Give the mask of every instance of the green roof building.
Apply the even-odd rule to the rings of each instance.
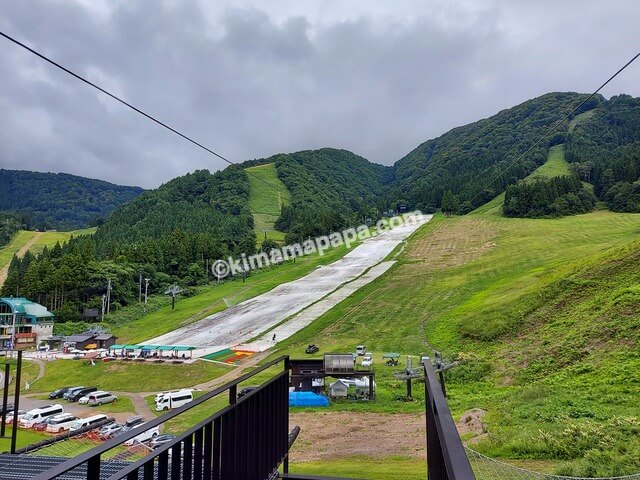
[[[43,306],[24,298],[0,298],[0,345],[6,348],[16,348],[23,349],[37,346],[39,342],[52,336],[53,332],[53,328],[54,314],[50,312]],[[15,333],[15,346],[12,345],[13,335]],[[13,330],[15,324],[15,332]]]

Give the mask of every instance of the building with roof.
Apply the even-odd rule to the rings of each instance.
[[[36,347],[42,341],[52,336],[53,332],[54,314],[50,312],[43,306],[27,299],[22,297],[18,298],[0,298],[0,345],[5,348],[14,348],[23,349]],[[11,345],[15,333],[15,346]]]

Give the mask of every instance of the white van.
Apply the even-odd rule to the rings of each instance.
[[[32,428],[34,424],[40,422],[46,418],[65,412],[62,406],[58,404],[54,404],[30,410],[18,421],[18,426],[22,428]]]
[[[182,390],[180,391],[167,393],[160,397],[156,402],[156,411],[160,411],[167,410],[179,407],[188,403],[193,400],[193,394],[191,390]]]
[[[133,426],[132,430],[140,430],[143,432],[138,435],[124,442],[124,445],[130,446],[138,443],[142,443],[156,438],[160,434],[158,426],[148,429],[144,431],[145,423]]]
[[[57,415],[51,419],[47,425],[46,431],[50,433],[60,433],[64,431],[69,429],[73,423],[79,420],[77,417],[69,413],[65,413],[63,414]]]
[[[93,416],[81,419],[79,419],[73,423],[70,427],[70,431],[76,431],[81,429],[95,424],[107,419],[107,415],[103,414],[98,414]]]

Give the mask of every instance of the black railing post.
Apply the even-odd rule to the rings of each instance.
[[[10,369],[10,364],[6,362],[5,366],[4,379],[3,402],[2,404],[3,406],[0,433],[0,437],[4,437],[6,429],[6,420],[8,396],[9,385]]]
[[[12,426],[11,445],[10,452],[15,455],[16,452],[18,415],[19,407],[20,387],[21,379],[22,357],[22,351],[18,349],[17,354],[17,363],[16,368],[15,389],[14,412]]]
[[[100,480],[100,468],[101,466],[100,455],[96,455],[92,457],[87,461],[87,479],[94,480]]]
[[[426,430],[427,450],[427,480],[474,480],[475,478],[463,445],[445,399],[444,390],[444,378],[440,376],[441,384],[431,364],[428,360],[424,362],[425,378]]]

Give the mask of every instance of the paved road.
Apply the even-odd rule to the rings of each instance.
[[[413,222],[383,233],[376,237],[367,239],[342,258],[329,265],[321,267],[302,278],[279,286],[268,292],[199,321],[142,343],[157,345],[185,345],[198,347],[199,354],[224,348],[246,342],[273,327],[362,275],[372,267],[379,263],[418,228],[431,219],[432,215],[422,215]],[[299,322],[300,328],[308,323],[308,319],[304,322]],[[376,276],[372,275],[368,277],[370,282]],[[358,287],[362,286],[365,282],[358,282]]]

